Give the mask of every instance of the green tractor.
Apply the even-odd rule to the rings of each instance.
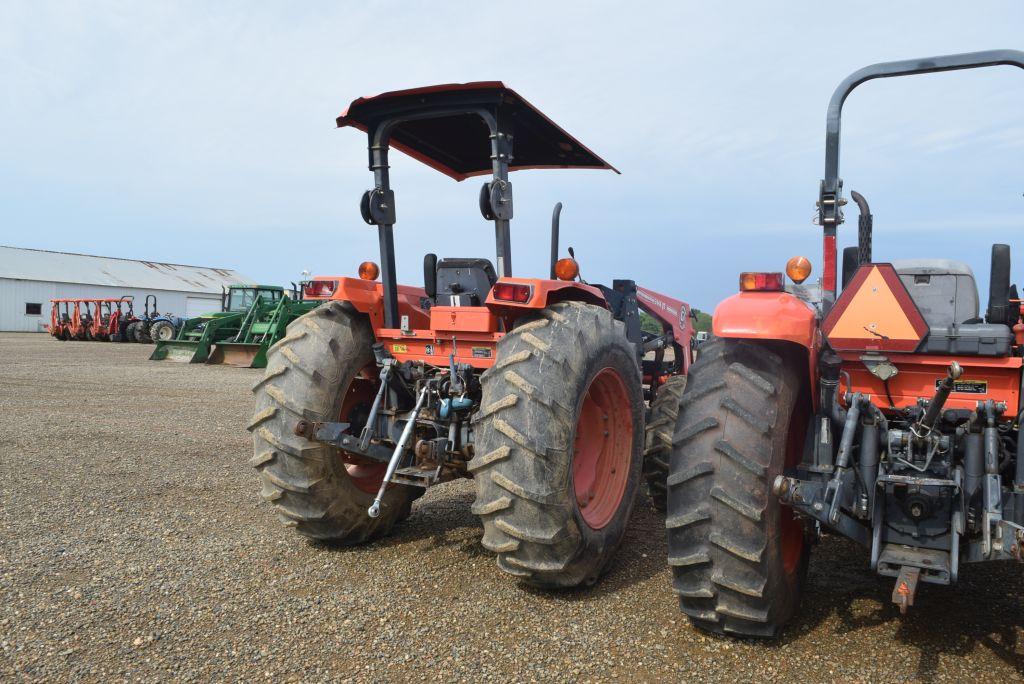
[[[267,363],[267,350],[285,335],[287,326],[295,319],[315,308],[322,301],[302,301],[301,290],[293,290],[291,297],[285,295],[275,300],[261,297],[257,297],[243,319],[238,331],[233,337],[217,342],[205,363],[210,364],[225,364],[240,367],[265,368]]]
[[[158,342],[149,360],[167,360],[181,362],[200,363],[207,362],[214,344],[234,338],[240,331],[247,315],[258,301],[275,305],[285,297],[285,291],[283,287],[262,285],[250,286],[239,285],[230,287],[222,296],[221,311],[208,313],[185,321],[175,339]]]

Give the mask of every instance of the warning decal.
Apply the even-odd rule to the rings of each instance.
[[[927,325],[891,264],[866,264],[860,267],[823,322],[823,331],[833,348],[842,351],[873,350],[915,352],[928,330]]]

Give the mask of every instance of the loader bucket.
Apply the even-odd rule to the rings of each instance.
[[[149,360],[165,360],[181,362],[198,363],[206,362],[211,352],[213,345],[223,340],[229,340],[237,334],[243,317],[242,313],[230,312],[220,312],[205,315],[185,321],[178,335],[174,340],[158,341]]]
[[[206,361],[210,364],[221,364],[239,367],[264,368],[266,364],[266,350],[262,344],[258,344],[235,342],[221,342],[216,345]]]
[[[209,353],[209,346],[198,341],[180,340],[172,340],[168,341],[157,341],[156,346],[149,360],[165,360],[188,363],[192,362],[199,363],[205,361]]]
[[[257,299],[242,319],[235,335],[218,341],[206,361],[210,364],[223,364],[242,367],[265,368],[267,361],[266,357],[268,349],[285,335],[287,327],[294,319],[313,309],[320,302],[295,301],[285,295],[278,302],[268,302]]]

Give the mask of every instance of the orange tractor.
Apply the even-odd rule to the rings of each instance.
[[[351,545],[386,534],[427,487],[459,478],[474,478],[477,495],[471,510],[483,520],[483,546],[496,553],[499,568],[533,585],[562,587],[593,583],[607,567],[621,539],[643,476],[646,413],[654,430],[647,441],[649,472],[667,470],[664,451],[691,357],[692,318],[687,304],[618,279],[609,287],[582,281],[574,258],[558,259],[558,206],[552,220],[551,274],[548,278],[513,277],[510,242],[513,199],[509,171],[532,168],[613,168],[499,81],[408,89],[355,100],[336,123],[366,132],[375,186],[361,198],[362,218],[379,232],[380,264],[363,262],[358,277],[320,276],[304,284],[304,298],[326,302],[289,325],[286,337],[270,349],[266,374],[256,388],[256,411],[250,426],[263,497],[273,504],[282,520],[302,535]],[[485,258],[425,258],[423,286],[397,285],[393,237],[397,214],[387,159],[392,147],[457,180],[490,173],[480,192],[479,207],[496,234],[496,265]],[[659,335],[641,331],[641,310],[660,323]]]
[[[47,327],[51,335],[60,340],[122,341],[126,318],[131,318],[131,297],[119,298],[65,298],[51,299],[51,321]]]
[[[669,560],[682,610],[701,630],[744,635],[773,636],[793,614],[800,599],[812,543],[823,528],[861,543],[876,573],[895,579],[892,599],[904,613],[913,603],[919,583],[955,584],[963,563],[1024,558],[1024,443],[1020,434],[1024,331],[1016,287],[1010,284],[1010,246],[993,245],[987,312],[980,312],[975,278],[967,264],[945,259],[919,259],[889,264],[872,262],[873,217],[862,194],[850,193],[860,210],[858,244],[843,251],[843,278],[838,280],[836,239],[845,204],[838,167],[842,103],[856,86],[872,79],[1001,65],[1024,67],[1024,51],[992,51],[873,65],[852,74],[836,88],[828,108],[825,176],[820,188],[818,220],[825,235],[821,285],[803,285],[811,270],[809,260],[796,256],[787,264],[790,286],[782,273],[742,273],[739,293],[720,303],[713,316],[713,338],[700,349],[678,417],[667,483]]]
[[[120,298],[105,298],[86,300],[93,308],[88,334],[89,339],[97,341],[120,341],[122,307],[125,297]]]
[[[50,335],[61,341],[72,339],[71,326],[73,313],[72,304],[75,300],[60,298],[58,299],[51,299],[51,317],[47,329]]]

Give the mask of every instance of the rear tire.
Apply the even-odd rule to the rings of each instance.
[[[480,516],[484,527],[483,546],[496,553],[498,567],[534,586],[567,587],[594,583],[608,567],[622,539],[640,483],[643,445],[643,402],[635,348],[627,341],[623,324],[601,307],[566,301],[552,306],[499,339],[495,365],[482,375],[482,407],[475,417],[475,456],[468,467],[474,474],[478,494],[472,510]]]
[[[163,320],[154,322],[150,327],[149,334],[152,341],[168,341],[174,339],[175,335],[175,328],[169,321]]]
[[[805,442],[810,400],[801,381],[807,370],[764,345],[744,340],[714,339],[703,344],[700,360],[691,367],[688,387],[679,412],[668,481],[667,514],[669,561],[682,612],[688,615],[693,625],[705,631],[772,638],[790,618],[798,606],[807,569],[809,546],[801,525],[770,491],[775,477],[800,460]]]
[[[126,342],[137,342],[137,330],[140,324],[140,321],[132,321],[126,326],[125,339]]]
[[[357,544],[382,536],[409,513],[411,503],[423,490],[395,484],[386,490],[379,518],[371,518],[367,513],[383,475],[383,469],[373,465],[354,469],[343,461],[341,450],[293,434],[297,421],[340,421],[345,398],[356,389],[355,382],[363,370],[371,366],[376,377],[372,346],[374,338],[368,321],[345,302],[328,302],[290,323],[285,337],[270,348],[265,376],[255,385],[256,411],[248,428],[253,434],[254,456],[250,463],[257,469],[262,487],[261,497],[272,504],[283,522],[303,536],[345,544]],[[359,380],[373,386],[374,380]]]
[[[677,375],[669,378],[658,390],[655,400],[651,404],[645,431],[644,473],[650,498],[655,509],[664,512],[666,508],[667,479],[672,448],[672,437],[676,424],[680,405],[687,382],[687,376]]]
[[[134,330],[134,338],[135,342],[145,344],[151,343],[152,339],[148,333],[148,325],[143,321],[139,321]]]

